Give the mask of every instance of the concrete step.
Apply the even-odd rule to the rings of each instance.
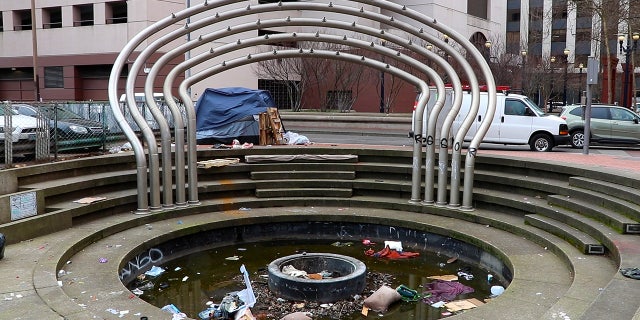
[[[284,171],[259,171],[261,172],[252,171],[250,174],[251,179],[258,180],[275,180],[304,179],[312,179],[316,180],[320,179],[343,180],[354,180],[356,175],[354,171],[339,171],[325,170],[321,171],[299,170],[288,170]]]
[[[351,180],[338,180],[316,179],[311,179],[305,180],[295,179],[293,180],[260,180],[254,181],[255,187],[257,189],[274,189],[281,188],[296,189],[294,188],[303,189],[324,188],[328,189],[333,188],[337,188],[352,189],[353,185]]]
[[[269,189],[256,189],[256,197],[261,198],[286,197],[336,197],[349,198],[353,195],[353,190],[349,188],[273,188]]]
[[[540,215],[532,214],[528,215],[525,215],[525,223],[536,227],[556,235],[559,237],[564,239],[573,245],[584,254],[605,254],[605,247],[595,239],[589,235],[571,226],[556,220],[551,219]]]
[[[601,222],[620,233],[631,234],[640,234],[640,223],[612,210],[593,204],[593,202],[573,197],[561,195],[549,195],[548,200],[549,204],[565,208],[579,213],[585,216]]]
[[[593,191],[601,193],[609,196],[600,200],[603,206],[610,208],[623,214],[637,221],[640,221],[640,193],[638,192],[638,188],[630,187],[605,181],[601,181],[584,177],[572,177],[569,182],[571,186]]]
[[[478,170],[474,170],[474,186],[480,186],[486,188],[491,188],[506,189],[512,191],[514,187],[523,190],[530,190],[528,194],[537,194],[541,195],[552,194],[562,194],[565,189],[569,188],[569,184],[563,176],[559,177],[529,176],[524,177],[519,173],[512,173],[507,170],[502,171],[493,169],[496,171]]]

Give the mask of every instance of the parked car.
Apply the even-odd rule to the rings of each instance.
[[[5,145],[9,131],[11,132],[10,139],[11,139],[10,143],[14,154],[31,154],[35,153],[35,147],[37,136],[39,130],[38,125],[38,121],[34,118],[18,114],[16,111],[9,107],[0,106],[0,158],[4,158]],[[10,125],[12,130],[7,130],[6,126],[7,117],[9,117],[11,122]]]
[[[58,106],[42,106],[38,107],[26,104],[15,104],[11,106],[20,114],[34,118],[36,118],[40,112],[50,123],[50,134],[51,146],[58,151],[81,149],[102,149],[108,130],[104,128],[103,124],[99,122],[82,118],[81,116]]]
[[[591,131],[590,141],[601,144],[630,145],[640,144],[640,116],[627,108],[611,105],[592,105],[591,110],[590,133]],[[571,146],[575,148],[580,148],[584,146],[584,116],[585,106],[579,105],[572,105],[564,108],[560,116],[567,121],[571,138]]]
[[[11,138],[13,143],[17,143],[21,141],[35,141],[38,125],[36,119],[19,114],[17,111],[10,108],[4,108],[0,107],[0,138],[4,143],[5,137],[5,117],[10,115],[11,119],[11,126],[13,130],[11,130]]]

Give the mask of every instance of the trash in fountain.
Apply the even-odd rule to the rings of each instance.
[[[255,319],[250,310],[255,304],[257,300],[250,281],[248,273],[243,263],[240,268],[246,288],[240,291],[228,293],[222,300],[220,304],[215,304],[211,301],[207,302],[207,308],[199,313],[198,315],[201,319],[208,320],[220,319],[251,320]]]

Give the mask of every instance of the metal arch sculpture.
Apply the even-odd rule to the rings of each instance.
[[[143,41],[182,20],[200,13],[240,2],[236,0],[223,0],[214,2],[208,1],[181,11],[161,20],[145,29],[129,42],[115,61],[109,82],[109,100],[117,121],[132,145],[138,169],[138,213],[146,213],[149,209],[147,195],[147,169],[144,151],[134,132],[128,125],[118,105],[117,98],[117,81],[126,60]],[[303,3],[278,3],[253,6],[249,5],[244,9],[233,9],[225,11],[223,15],[232,16],[228,13],[234,13],[237,17],[254,14],[261,9],[268,10],[292,10],[290,9],[324,11],[352,15],[380,22],[411,33],[445,51],[464,67],[472,86],[473,97],[472,110],[465,120],[461,129],[454,140],[454,145],[463,138],[477,112],[479,94],[475,75],[463,56],[456,52],[445,42],[423,31],[384,15],[350,7],[338,6],[333,4]],[[488,82],[489,96],[488,118],[495,110],[495,88],[490,70],[479,51],[469,42],[456,32],[417,12],[400,5],[385,1],[355,0],[358,2],[395,12],[445,34],[460,44],[480,66],[481,70]],[[155,141],[146,122],[135,106],[133,87],[140,68],[146,59],[141,57],[133,64],[126,86],[127,99],[126,104],[148,143],[149,147],[149,161],[151,210],[160,209],[157,149]],[[196,186],[197,178],[195,167],[195,115],[192,109],[187,107],[187,137],[190,204],[198,203]],[[483,121],[467,152],[463,209],[471,209],[473,171],[475,151],[490,124]],[[421,172],[420,174],[421,140],[416,138],[414,145],[411,201],[419,201]],[[457,199],[459,192],[457,185],[453,188],[455,182],[459,183],[459,166],[460,150],[454,150],[452,164],[452,175],[451,206],[458,206]],[[221,15],[217,13],[210,20],[206,18],[191,24],[186,24],[182,30],[172,32],[165,39],[185,34],[192,31],[196,25],[205,26],[219,22]],[[413,132],[422,132],[422,117],[428,92],[421,86],[423,94],[416,111],[417,116]],[[163,164],[169,163],[170,144],[166,136],[167,129],[161,125]],[[456,101],[443,126],[443,137],[449,137],[444,128],[449,126],[458,110],[460,94],[456,94]],[[443,101],[439,100],[431,112],[428,129],[429,135],[435,133],[435,120]],[[165,207],[171,207],[170,184],[170,176],[165,175],[163,179],[165,186]],[[176,155],[176,186],[181,189],[180,177],[184,178],[184,167],[178,165],[180,155]],[[186,96],[186,85],[194,80],[188,78],[180,85],[182,98],[187,105],[191,103],[190,97]],[[152,88],[145,84],[146,99],[150,106],[157,108],[149,93]],[[385,49],[372,44],[369,49],[375,53],[388,54]],[[163,45],[162,41],[153,43],[144,55],[158,49]],[[397,44],[408,49],[420,48],[405,40]],[[390,67],[385,64],[369,63],[373,68],[386,70]],[[428,147],[427,164],[431,168],[435,152],[430,152]],[[176,191],[179,206],[184,204],[184,192]],[[378,30],[377,37],[387,39],[392,33]],[[169,106],[175,119],[177,108],[169,98]],[[428,60],[443,63],[428,53],[421,52]],[[176,128],[176,137],[183,132],[184,124],[179,124],[180,128]],[[171,85],[166,82],[162,89],[166,93],[170,91]],[[304,52],[287,52],[293,56],[305,56]],[[439,182],[442,171],[442,159],[439,159]],[[159,112],[152,112],[155,118],[164,118]],[[449,66],[445,69],[448,74],[455,74]],[[346,44],[351,45],[354,41],[345,37]],[[425,199],[430,191],[428,187],[425,191]],[[439,190],[446,190],[439,187],[438,199],[442,198]],[[460,86],[456,85],[455,90],[460,93]],[[176,144],[176,150],[184,150]],[[340,56],[340,52],[336,52],[336,57]],[[448,155],[445,147],[444,155]]]
[[[197,40],[185,43],[171,50],[157,60],[149,72],[145,85],[146,96],[151,96],[154,80],[160,69],[173,59],[199,46],[203,46],[218,39],[254,29],[256,24],[263,28],[282,26],[313,26],[321,23],[324,26],[330,25],[331,27],[355,31],[373,36],[378,35],[379,30],[372,28],[359,26],[349,23],[324,19],[294,18],[265,20],[238,25],[231,28],[223,29],[199,36]],[[202,59],[197,56],[175,66],[166,77],[163,89],[165,96],[171,96],[171,86],[178,74],[182,73],[197,64],[206,61],[209,57]],[[412,51],[417,51],[431,60],[436,60],[436,64],[446,71],[448,75],[455,83],[459,83],[459,79],[452,68],[446,62],[443,58],[421,47],[413,45]],[[406,40],[388,33],[385,40],[391,43],[401,44],[406,42]],[[178,181],[184,172],[178,173],[179,169],[184,167],[178,165],[180,153],[176,158],[176,185],[184,185]],[[183,140],[178,137],[180,130],[176,129],[176,149],[181,150],[182,146],[177,144]],[[442,81],[437,74],[432,73],[428,76],[437,83]],[[444,98],[444,82],[439,88],[439,97]],[[334,38],[333,42],[345,44],[345,39],[341,37],[340,39]],[[368,49],[372,44],[366,43],[366,47],[362,42],[359,47]],[[220,54],[222,49],[218,48],[209,50]],[[171,98],[167,102],[171,108],[175,104]],[[318,41],[321,34],[317,33],[312,41]],[[181,196],[177,190],[177,201],[180,202]],[[149,104],[155,108],[155,103],[152,99]],[[292,35],[295,39],[300,40],[300,33],[298,36]],[[248,47],[245,45],[234,48],[238,49]],[[190,199],[194,199],[194,195],[190,193]],[[161,42],[167,42],[172,39],[166,39]],[[152,43],[147,49],[153,48]],[[234,50],[227,50],[224,52],[231,52]],[[244,43],[244,39],[238,41]]]
[[[149,74],[152,74],[154,68],[159,68],[165,63],[189,50],[197,46],[203,45],[221,38],[225,37],[245,31],[254,27],[252,22],[230,28],[216,31],[209,34],[199,36],[197,42],[199,43],[186,43],[170,51],[158,60]],[[164,92],[167,97],[170,93],[170,85],[180,73],[184,72],[191,67],[211,58],[205,54],[193,57],[187,61],[179,64],[168,74],[165,81]],[[460,83],[458,77],[453,69],[443,58],[419,46],[411,45],[410,47],[412,51],[420,53],[431,60],[435,60],[440,67],[444,69],[455,85]],[[257,22],[262,27],[270,27],[286,25],[314,25],[313,19],[303,18],[287,18],[262,21]],[[378,30],[372,28],[362,27],[343,22],[322,19],[323,26],[329,25],[336,28],[343,27],[352,31],[357,31],[374,36],[377,35]],[[390,43],[403,44],[407,42],[405,39],[387,33],[382,37]],[[231,52],[234,50],[226,50],[222,52],[220,47],[215,49],[210,48],[211,53],[219,54]],[[352,45],[346,42],[344,38],[334,38],[333,42]],[[444,98],[444,83],[439,87],[439,98]],[[289,39],[282,39],[282,35],[280,35],[280,41],[293,39],[300,40],[300,33],[297,37],[294,33]],[[375,44],[361,43],[358,47],[367,49]],[[435,79],[435,83],[443,81],[437,75],[431,74],[430,78]],[[239,40],[235,49],[246,48],[246,45],[240,46],[240,42],[243,44],[247,42]],[[146,90],[151,91],[150,86],[153,80],[148,78]],[[312,41],[319,41],[319,34],[318,32]],[[270,41],[279,41],[273,39],[278,36],[273,35]],[[444,102],[436,102],[436,106],[440,105]],[[433,111],[440,111],[435,106]],[[432,184],[426,188],[433,188]],[[267,39],[260,44],[268,42]],[[434,113],[436,119],[438,114]],[[433,174],[433,167],[431,171]]]
[[[425,35],[422,29],[416,30],[413,26],[396,21],[391,17],[386,16],[375,13],[369,13],[363,10],[357,10],[357,8],[333,5],[314,4],[312,9],[344,13],[354,16],[368,17],[370,19],[387,23],[414,35],[420,37],[426,37],[432,42],[436,42],[440,41],[442,45],[446,45],[446,43],[427,34]],[[264,5],[257,8],[246,7],[214,14],[211,18],[206,18],[190,25],[185,25],[185,29],[196,29],[210,21],[222,22],[235,17],[246,15],[248,11],[252,11],[253,14],[263,12],[270,12],[275,9],[282,10],[299,10],[303,9],[299,4],[284,4],[278,3],[270,6]],[[457,59],[459,64],[464,65],[468,78],[472,79],[474,84],[475,79],[473,72],[464,59],[459,57],[456,51],[447,46],[443,48],[443,51]],[[415,201],[419,200],[419,181],[414,180],[412,194],[412,200]],[[227,30],[229,32],[237,30],[236,25],[232,28],[228,26]],[[172,31],[174,35],[177,31],[179,35],[187,32],[183,30]],[[194,175],[192,169],[189,173],[191,182]],[[286,21],[290,24],[292,20],[287,17]],[[326,20],[323,19],[323,23],[318,25],[326,25]],[[311,10],[308,4],[303,6]],[[384,31],[378,30],[376,31],[384,34]],[[258,21],[258,25],[265,26]],[[145,50],[149,50],[155,43]],[[427,185],[430,190],[432,185]],[[355,27],[356,23],[350,24]],[[138,68],[143,65],[139,63]],[[194,192],[190,192],[191,197]],[[372,32],[371,35],[377,35]]]

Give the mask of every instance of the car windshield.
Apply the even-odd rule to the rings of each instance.
[[[537,116],[541,116],[545,115],[545,112],[541,109],[531,100],[527,97],[526,96],[523,100],[526,104]]]

